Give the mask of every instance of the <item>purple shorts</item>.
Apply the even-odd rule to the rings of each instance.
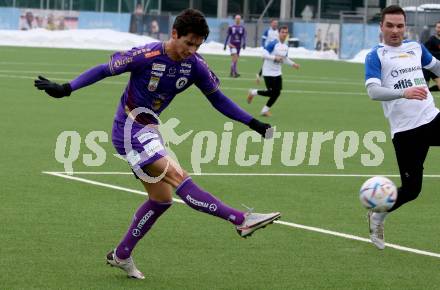
[[[132,124],[131,132],[127,132],[127,144],[125,144],[126,148],[124,148],[124,129],[125,123],[115,120],[113,124],[112,133],[112,142],[116,150],[120,155],[124,156],[132,168],[133,169],[137,170],[147,165],[151,164],[155,161],[167,155],[167,153],[163,143],[162,137],[156,127],[145,126],[137,123]]]

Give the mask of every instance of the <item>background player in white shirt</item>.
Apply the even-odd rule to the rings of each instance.
[[[440,119],[439,110],[435,106],[433,98],[423,77],[422,68],[427,69],[440,76],[440,62],[422,45],[413,41],[403,40],[404,33],[406,28],[406,16],[404,11],[400,6],[393,5],[385,8],[382,12],[380,27],[383,34],[383,43],[377,46],[366,56],[365,69],[366,88],[371,99],[382,101],[384,112],[390,123],[392,138],[401,177],[402,184],[398,191],[397,203],[386,213],[375,213],[369,212],[368,217],[369,222],[370,238],[377,248],[384,249],[384,220],[388,213],[395,210],[405,203],[417,198],[422,189],[423,169],[423,164],[430,146],[440,146]]]
[[[278,20],[274,19],[273,18],[270,22],[270,27],[264,31],[263,35],[262,36],[262,45],[263,49],[269,43],[279,38],[278,24]],[[262,67],[259,72],[256,76],[256,81],[259,85],[262,74]]]
[[[262,72],[267,90],[250,89],[247,100],[250,104],[255,96],[258,95],[269,97],[267,104],[263,108],[261,112],[261,116],[271,116],[270,108],[271,108],[281,93],[282,87],[282,70],[281,65],[284,63],[297,69],[301,66],[288,58],[288,46],[284,43],[288,35],[288,26],[281,26],[279,29],[279,38],[274,40],[266,45],[265,49],[263,51],[263,56],[264,60]]]

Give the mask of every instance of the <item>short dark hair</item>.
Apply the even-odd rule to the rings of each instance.
[[[279,27],[278,29],[279,33],[281,30],[288,30],[288,26],[287,25],[283,25]]]
[[[381,15],[381,22],[383,22],[385,17],[385,15],[390,14],[399,14],[404,16],[405,22],[406,20],[406,14],[405,12],[400,6],[396,5],[390,5],[382,10]]]
[[[202,37],[206,40],[209,34],[209,28],[204,15],[198,10],[189,8],[182,11],[176,18],[173,24],[173,29],[176,29],[178,37],[185,36],[191,33]]]

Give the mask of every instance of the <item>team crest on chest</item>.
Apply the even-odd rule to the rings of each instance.
[[[160,78],[158,77],[153,77],[153,75],[150,79],[148,86],[148,90],[151,92],[155,91],[157,88],[158,84],[160,80]]]
[[[156,111],[159,110],[162,105],[163,101],[160,99],[155,99],[152,104],[153,111],[154,110]]]
[[[183,88],[187,83],[188,81],[189,80],[185,77],[180,77],[176,82],[176,88],[179,89]]]
[[[176,72],[176,68],[174,67],[170,67],[168,71],[168,72],[167,76],[170,77],[175,77]]]

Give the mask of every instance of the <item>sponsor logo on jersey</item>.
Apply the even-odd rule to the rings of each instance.
[[[426,85],[426,80],[423,78],[415,78],[414,80],[414,84],[417,86]]]
[[[401,53],[401,54],[390,57],[390,59],[403,58],[408,58],[412,56],[415,56],[415,53],[413,52],[411,53]]]
[[[397,69],[395,69],[391,71],[391,75],[392,77],[396,77],[400,74],[404,74],[414,72],[422,69],[421,66],[412,66],[414,67],[410,67],[396,70]]]
[[[188,81],[189,80],[185,77],[180,77],[176,82],[176,88],[179,89],[183,88],[187,83]]]
[[[166,66],[165,64],[157,63],[153,63],[152,66],[152,70],[159,71],[165,72],[164,71],[166,70]]]
[[[191,69],[185,69],[181,68],[179,71],[180,74],[190,74],[191,73]]]
[[[394,83],[394,89],[405,89],[413,86],[413,82],[409,79],[403,79],[399,80],[395,85]]]
[[[113,63],[113,68],[118,68],[124,65],[131,63],[133,61],[133,57],[122,57],[124,58],[116,59]]]
[[[152,71],[151,70],[151,75],[153,75],[157,77],[162,77],[163,75],[163,73],[162,72]]]
[[[138,49],[136,50],[132,53],[133,57],[139,55],[143,53],[149,52],[151,49],[145,48],[141,48],[143,49]]]
[[[191,63],[181,63],[182,68],[183,67],[187,67],[185,68],[191,69],[192,65]]]
[[[415,52],[411,50],[409,51],[406,52],[406,53],[411,55],[416,56]]]
[[[404,79],[400,80],[395,84],[394,85],[394,89],[405,89],[414,86],[426,86],[426,82],[424,78],[416,78],[412,80],[408,79]]]
[[[158,77],[153,77],[153,75],[150,79],[148,86],[148,90],[152,92],[156,90],[159,82],[160,80],[160,78]]]
[[[161,54],[160,50],[153,50],[155,51],[148,52],[144,54],[145,58],[150,58]]]

